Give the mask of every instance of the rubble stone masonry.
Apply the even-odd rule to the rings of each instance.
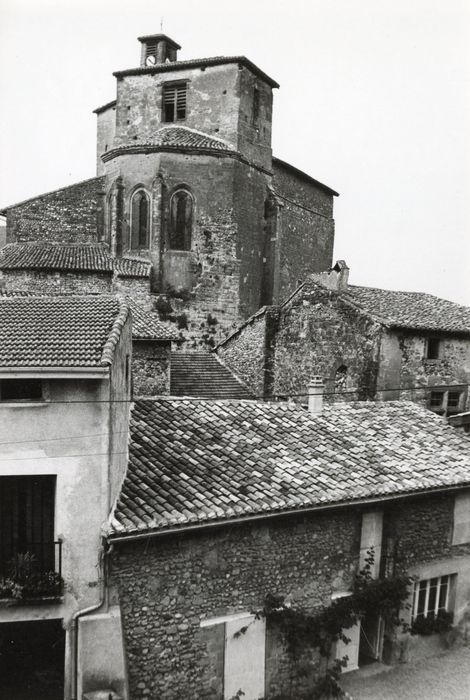
[[[131,697],[155,700],[174,700],[178,698],[222,700],[223,696],[224,658],[224,623],[201,628],[201,621],[259,609],[268,593],[288,596],[293,603],[307,608],[329,603],[332,593],[349,589],[358,566],[362,513],[360,509],[349,508],[302,516],[284,517],[246,525],[226,526],[211,530],[115,544],[112,578],[119,591],[128,661]],[[452,547],[453,495],[423,497],[384,505],[384,552],[386,538],[394,537],[396,572],[407,571],[410,566],[416,572],[431,563],[448,567],[442,573],[457,573],[463,562],[470,563],[470,544]],[[268,626],[266,638],[266,698],[291,691],[288,661],[276,644],[275,636]],[[465,595],[465,582],[457,576],[457,585]]]
[[[28,200],[8,208],[7,215],[7,243],[16,242],[36,242],[40,241],[72,243],[97,242],[103,223],[103,198],[104,178],[96,177]]]
[[[133,339],[132,367],[133,397],[164,395],[170,394],[170,363],[171,343],[167,342],[163,343]]]

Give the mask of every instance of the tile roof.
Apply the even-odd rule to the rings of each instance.
[[[225,150],[235,151],[235,148],[229,143],[200,131],[186,127],[178,126],[169,126],[158,129],[150,140],[150,142],[157,145],[174,146],[182,146],[206,149]]]
[[[125,300],[132,312],[132,338],[138,340],[177,340],[179,337],[177,330],[169,324],[161,321],[156,311],[149,311],[131,297],[126,296]],[[48,293],[41,294],[37,292],[17,291],[8,291],[0,287],[0,298],[6,297],[52,296]],[[61,292],[60,296],[77,296],[77,293],[73,294],[62,294]],[[87,293],[82,296],[99,296]]]
[[[146,309],[140,304],[130,297],[125,297],[131,309],[132,315],[132,338],[138,340],[177,340],[179,336],[177,330],[171,325],[160,320],[156,311],[150,311]]]
[[[116,297],[100,296],[60,296],[0,297],[0,368],[31,367],[91,367],[108,366],[112,363],[115,345],[118,341],[121,329],[127,318],[129,310],[126,303]]]
[[[102,155],[102,160],[106,162],[123,153],[127,154],[136,152],[162,150],[171,150],[210,151],[214,151],[222,154],[226,154],[239,157],[240,155],[232,144],[203,132],[188,127],[178,126],[167,126],[159,129],[151,135],[147,137],[145,141],[136,141],[130,144],[124,144],[116,146]]]
[[[171,356],[170,389],[170,394],[177,396],[187,396],[211,399],[248,399],[252,398],[248,390],[238,378],[224,365],[214,353],[180,352],[174,352]]]
[[[244,65],[256,75],[267,82],[272,88],[279,88],[279,84],[271,78],[247,58],[244,56],[219,56],[213,57],[171,62],[156,65],[152,67],[140,67],[113,72],[113,75],[118,78],[132,75],[153,74],[183,70],[186,68],[192,68],[222,65],[233,63]]]
[[[112,258],[107,247],[101,244],[72,244],[50,243],[11,243],[0,249],[0,269],[43,269],[113,273],[123,277],[148,277],[150,270],[150,263],[146,260],[135,258]]]
[[[311,416],[305,409],[284,403],[161,398],[137,401],[132,413],[129,466],[111,524],[111,536],[163,530],[170,527],[194,525],[331,504],[345,504],[359,500],[401,495],[449,486],[470,484],[470,455],[468,439],[431,412],[408,402],[359,402],[325,406],[322,416]]]
[[[470,333],[470,308],[426,293],[396,291],[349,285],[347,292],[341,293],[344,297],[358,304],[367,312],[381,320],[391,327],[439,331]]]

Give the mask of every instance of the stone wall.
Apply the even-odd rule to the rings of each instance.
[[[426,345],[429,334],[397,330],[387,332],[384,338],[381,351],[381,364],[378,385],[385,388],[404,387],[410,387],[411,391],[401,392],[401,397],[415,401],[426,406],[428,402],[428,392],[415,388],[420,386],[457,385],[462,385],[465,392],[465,402],[462,406],[462,410],[468,410],[470,406],[469,392],[465,386],[470,382],[470,338],[433,333],[431,337],[441,337],[439,359],[426,359]],[[394,394],[385,398],[393,398],[398,397]]]
[[[269,368],[267,362],[270,355],[268,348],[269,340],[266,333],[273,325],[273,315],[275,325],[278,315],[275,308],[263,308],[251,317],[248,321],[222,344],[217,349],[217,353],[236,375],[248,386],[255,396],[263,397],[267,388],[266,384],[268,379],[266,375]]]
[[[335,389],[335,373],[339,367],[346,366],[347,373],[341,389],[349,393],[343,395],[349,399],[362,398],[374,395],[377,378],[381,332],[381,327],[351,305],[341,299],[338,294],[314,283],[308,283],[299,289],[289,302],[281,307],[268,307],[267,317],[262,314],[256,315],[218,348],[218,352],[230,368],[244,380],[257,395],[263,395],[260,387],[264,386],[264,395],[286,396],[302,403],[306,402],[307,386],[312,377],[318,375],[324,379],[326,391],[330,395]],[[341,399],[339,391],[335,398]]]
[[[154,296],[151,292],[149,278],[145,277],[128,277],[114,276],[112,284],[112,289],[114,293],[129,296],[131,297],[145,308],[151,311],[154,307]]]
[[[278,237],[279,237],[280,258],[279,262],[280,274],[280,284],[277,302],[283,302],[309,274],[329,269],[332,264],[334,238],[333,195],[309,179],[296,174],[291,168],[274,159],[273,164],[273,185],[275,193],[281,205]]]
[[[395,548],[395,562],[398,573],[407,571],[418,563],[422,565],[433,561],[470,555],[470,543],[456,546],[452,546],[452,538],[455,496],[451,495],[435,495],[403,502],[389,506],[384,512],[384,542],[388,538],[392,538]]]
[[[151,143],[154,133],[164,126],[174,126],[174,123],[166,123],[162,121],[162,87],[166,82],[188,80],[186,119],[181,124],[187,127],[198,129],[216,137],[226,140],[236,146],[237,142],[239,102],[238,91],[239,72],[236,64],[231,65],[211,66],[206,69],[188,67],[187,69],[153,74],[128,75],[117,81],[116,137],[115,146],[128,144],[137,141],[141,143]]]
[[[97,176],[104,175],[106,170],[101,158],[102,155],[112,148],[114,141],[116,125],[116,104],[111,104],[107,109],[101,110],[97,113],[97,151],[96,156],[97,160],[96,164],[97,172]]]
[[[242,163],[235,163],[234,170],[233,195],[234,209],[233,216],[237,227],[236,250],[237,256],[240,260],[240,284],[238,292],[240,301],[240,320],[246,319],[258,310],[262,304],[262,286],[264,273],[265,241],[266,236],[264,215],[265,209],[265,203],[269,195],[268,186],[270,179],[263,173]]]
[[[201,620],[234,613],[249,612],[262,606],[265,596],[271,592],[290,596],[297,602],[308,607],[328,602],[333,591],[346,589],[350,585],[358,556],[360,532],[360,514],[351,511],[306,518],[281,519],[264,526],[227,527],[209,534],[151,539],[141,543],[119,544],[115,549],[112,577],[119,589],[129,673],[130,695],[135,699],[144,697],[155,700],[222,698],[224,624],[201,628]],[[287,679],[280,677],[277,671],[283,664],[266,669],[270,679],[270,695],[286,689]]]
[[[351,508],[294,517],[282,517],[251,525],[227,526],[205,532],[143,540],[132,543],[116,543],[112,577],[119,590],[127,653],[131,694],[133,698],[147,697],[151,700],[172,700],[177,698],[221,700],[223,696],[224,642],[224,623],[201,627],[201,621],[253,611],[261,607],[267,592],[287,596],[292,603],[310,609],[315,605],[329,604],[333,592],[347,591],[358,568],[362,512]],[[419,576],[431,563],[437,567],[437,575],[468,570],[470,563],[470,544],[451,547],[454,496],[450,495],[430,495],[400,502],[384,504],[384,544],[393,537],[396,573],[411,571]],[[283,692],[289,697],[299,689],[289,687],[289,661],[280,648],[275,632],[268,627],[266,633],[266,698]],[[461,602],[470,598],[464,575],[457,582],[457,595]]]
[[[0,272],[0,280],[4,285],[6,291],[20,291],[41,294],[58,294],[69,293],[76,294],[99,293],[112,293],[112,277],[109,273],[89,272],[75,272],[40,270],[14,270],[6,269]]]
[[[347,366],[346,380],[342,388],[347,391],[357,390],[357,395],[349,394],[348,398],[363,398],[374,395],[378,363],[378,357],[381,327],[351,305],[343,301],[336,293],[315,284],[308,284],[282,309],[275,343],[273,392],[277,395],[292,395],[306,393],[308,383],[313,376],[318,375],[324,379],[328,393],[333,391],[336,370],[341,366]],[[305,397],[294,397],[295,400],[306,401]]]
[[[49,241],[71,243],[96,242],[100,237],[103,225],[103,200],[104,178],[97,177],[30,199],[9,208],[6,213],[7,219],[7,242]]]
[[[133,397],[164,395],[170,394],[170,364],[171,342],[160,342],[139,340],[135,339],[133,342],[132,363],[132,373]]]

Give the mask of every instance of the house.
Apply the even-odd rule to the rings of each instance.
[[[142,302],[128,296],[123,298],[130,308],[132,319],[132,348],[131,373],[132,395],[137,397],[171,395],[221,399],[228,398],[254,398],[249,390],[215,353],[199,352],[177,352],[171,349],[181,341],[177,331],[171,323],[160,321],[157,315],[145,307]],[[43,295],[39,292],[20,291],[8,292],[0,286],[0,299]]]
[[[108,541],[113,547],[109,581],[121,609],[131,698],[208,698],[229,700],[242,690],[247,700],[283,693],[292,698],[305,681],[305,675],[291,679],[289,662],[273,627],[254,616],[268,594],[282,595],[293,605],[311,610],[349,592],[356,573],[370,550],[375,551],[374,578],[395,569],[417,577],[409,591],[412,609],[401,612],[414,627],[438,612],[451,614],[456,630],[470,603],[470,456],[467,439],[434,414],[408,401],[324,403],[319,381],[311,390],[309,411],[293,403],[202,399],[169,397],[136,401],[132,412],[129,467],[109,525]],[[396,660],[403,642],[393,629],[385,629],[375,614],[350,631],[351,644],[335,651],[340,657],[347,653],[350,671],[367,658]],[[413,635],[410,656],[429,653],[429,638]],[[437,652],[439,635],[430,638]]]
[[[6,248],[0,256],[0,267],[7,290],[26,289],[106,292],[116,289],[135,298],[144,298],[163,320],[174,322],[187,349],[209,349],[264,304],[277,303],[294,291],[300,279],[331,266],[334,235],[333,200],[337,192],[271,154],[272,94],[279,84],[244,56],[178,60],[179,45],[164,34],[140,36],[140,66],[116,72],[116,98],[95,110],[97,117],[97,177],[1,209],[0,214],[7,218]]]
[[[104,296],[22,296],[0,297],[0,697],[12,697],[63,699],[82,698],[82,692],[100,687],[108,680],[101,673],[103,657],[119,695],[126,697],[123,650],[112,641],[121,639],[119,610],[105,601],[102,527],[118,494],[126,471],[131,357],[131,316],[127,304],[114,297]]]
[[[292,396],[295,400],[306,401],[307,386],[312,373],[318,371],[326,382],[327,391],[334,400],[349,398],[378,398],[389,400],[400,398],[415,401],[444,416],[461,413],[469,408],[470,356],[470,308],[424,293],[395,291],[349,285],[348,280],[349,269],[343,261],[338,261],[330,271],[310,276],[282,305],[263,307],[216,347],[219,357],[259,396]]]

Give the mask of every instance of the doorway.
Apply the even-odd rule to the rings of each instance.
[[[61,620],[43,620],[30,622],[16,622],[0,624],[0,698],[20,700],[63,700],[64,683],[65,632]]]
[[[364,617],[361,622],[359,646],[359,666],[363,666],[374,662],[381,661],[382,657],[384,632],[384,620],[379,614],[372,614]]]

